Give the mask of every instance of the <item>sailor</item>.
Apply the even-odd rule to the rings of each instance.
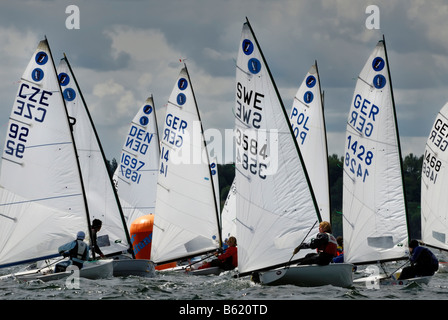
[[[294,249],[294,255],[302,249],[316,249],[317,253],[309,253],[303,258],[298,261],[299,266],[300,265],[316,264],[321,265],[328,265],[337,254],[337,242],[335,238],[331,233],[332,232],[330,222],[324,221],[319,224],[319,232],[315,238],[311,239],[310,243],[303,243]]]
[[[228,246],[226,250],[222,254],[217,255],[217,259],[215,259],[210,262],[206,263],[197,269],[203,269],[215,266],[217,266],[224,270],[232,270],[236,268],[238,264],[237,251],[237,241],[235,236],[229,237],[227,242]]]
[[[411,266],[403,268],[398,280],[402,280],[422,276],[432,276],[438,270],[439,264],[438,260],[436,257],[428,248],[419,246],[418,240],[411,240],[409,243],[409,250],[411,254],[410,258]]]
[[[84,241],[85,237],[85,233],[83,231],[79,231],[77,234],[76,240],[70,242],[59,247],[58,250],[59,254],[70,258],[69,260],[58,263],[55,267],[55,272],[64,272],[69,265],[74,265],[81,269],[82,269],[84,261],[88,260],[89,254],[89,246]]]
[[[344,255],[343,244],[343,240],[342,236],[338,236],[336,239],[338,244],[337,251],[337,256],[333,258],[333,263],[343,263],[344,261]]]
[[[105,256],[97,244],[97,234],[101,229],[102,225],[102,221],[98,219],[94,219],[92,222],[91,230],[92,232],[92,240],[91,244],[95,253],[97,253],[102,258],[106,257]]]

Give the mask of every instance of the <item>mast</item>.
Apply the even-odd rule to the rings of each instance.
[[[320,81],[320,76],[318,68],[317,60],[315,60],[316,71],[319,85],[319,89],[321,100],[322,111],[323,131],[325,150],[325,154],[327,166],[327,177],[328,185],[330,185],[329,182],[329,173],[328,152],[328,148],[327,135],[325,118],[324,109],[324,92],[322,92],[322,89]],[[330,224],[332,224],[331,213],[331,199],[330,188],[327,188],[328,199],[329,203],[328,202],[329,207],[328,208],[329,219]]]
[[[398,125],[395,104],[391,76],[389,63],[387,51],[385,37],[383,33],[383,39],[382,39],[384,47],[385,53],[386,64],[387,68],[390,87],[391,96],[392,104],[392,108],[394,116],[395,126],[397,138],[398,150],[402,183],[404,201],[404,205],[406,214],[405,215],[406,219],[408,238],[408,242],[410,239],[410,225],[406,195],[406,190],[404,178],[403,160],[402,155]]]
[[[84,183],[83,181],[80,163],[75,141],[73,133],[72,124],[70,123],[70,119],[66,105],[65,100],[62,93],[62,89],[59,80],[51,51],[47,38],[45,36],[45,40],[47,44],[51,58],[52,63],[55,76],[57,80],[59,91],[63,104],[66,117],[70,130],[69,129],[76,159],[78,175],[79,175],[80,182],[83,195],[83,200],[85,208],[86,213],[87,227],[90,239],[92,239],[92,232],[90,227],[91,225],[89,210],[85,189]],[[95,260],[95,253],[92,249],[92,256]]]
[[[94,124],[90,113],[87,107],[87,105],[81,90],[74,73],[68,60],[64,52],[64,56],[63,60],[66,62],[72,76],[81,98],[84,106],[84,109],[87,115],[89,120],[101,153],[101,154],[105,168],[107,168],[107,164],[105,154],[97,132],[96,128]],[[129,248],[132,249],[131,239],[127,228],[126,223],[118,195],[114,186],[112,180],[108,174],[108,181],[113,192],[114,197],[120,214],[121,222],[122,222]],[[131,250],[132,256],[135,260],[135,255],[133,250]],[[90,220],[89,222],[89,233],[90,231]],[[90,234],[91,238],[93,236]],[[65,106],[65,100],[64,103]]]

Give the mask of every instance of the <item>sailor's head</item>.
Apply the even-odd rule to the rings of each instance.
[[[410,241],[408,247],[409,245],[409,249],[413,249],[417,247],[418,245],[419,247],[419,244],[417,240],[414,239]]]
[[[85,238],[85,233],[83,231],[79,231],[77,234],[77,240],[84,240]]]
[[[92,228],[97,230],[101,229],[102,223],[102,221],[98,219],[94,219],[92,222]]]
[[[319,225],[319,231],[321,232],[328,233],[332,233],[331,225],[330,223],[326,221],[322,221]]]

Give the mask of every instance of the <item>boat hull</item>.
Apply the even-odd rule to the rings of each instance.
[[[194,275],[219,275],[221,272],[225,271],[224,270],[218,267],[208,267],[210,268],[191,270],[187,271],[187,274]]]
[[[201,269],[192,269],[187,266],[176,266],[178,267],[164,269],[158,271],[165,272],[182,272],[189,275],[195,275],[199,276],[208,275],[219,275],[220,273],[226,271],[218,267],[212,267]]]
[[[373,276],[369,276],[356,279],[353,282],[358,285],[365,285],[370,288],[378,288],[382,285],[388,286],[392,285],[396,286],[397,285],[404,286],[408,285],[412,283],[424,284],[428,284],[432,277],[433,276],[426,276],[400,280],[395,279],[386,275],[377,275]]]
[[[116,277],[137,276],[144,277],[153,277],[155,274],[155,268],[153,262],[149,260],[145,259],[115,259],[113,262],[113,276]]]
[[[266,285],[274,286],[275,285],[285,285],[289,284],[307,287],[330,285],[341,287],[349,287],[353,285],[353,264],[339,263],[341,264],[332,264],[324,266],[314,265],[292,266],[287,268],[271,270],[266,272],[260,272],[260,283]]]
[[[99,279],[112,277],[113,273],[113,259],[106,259],[102,260],[91,261],[85,262],[84,266],[79,272],[79,276],[83,278],[92,279]],[[56,280],[64,279],[73,274],[73,270],[64,272],[54,273],[52,269],[44,268],[45,269],[32,270],[20,273],[14,274],[14,277],[19,280],[25,281],[40,280],[46,282]]]

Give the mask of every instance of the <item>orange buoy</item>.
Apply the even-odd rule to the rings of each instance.
[[[151,214],[140,217],[133,221],[131,225],[130,230],[131,241],[136,259],[150,259],[151,255],[152,233],[153,229],[154,215]]]
[[[136,259],[150,259],[151,257],[152,233],[153,229],[154,215],[151,214],[140,217],[133,221],[131,225],[130,230],[131,241]],[[165,264],[154,267],[157,270],[161,270],[176,267],[178,263],[173,262]]]

